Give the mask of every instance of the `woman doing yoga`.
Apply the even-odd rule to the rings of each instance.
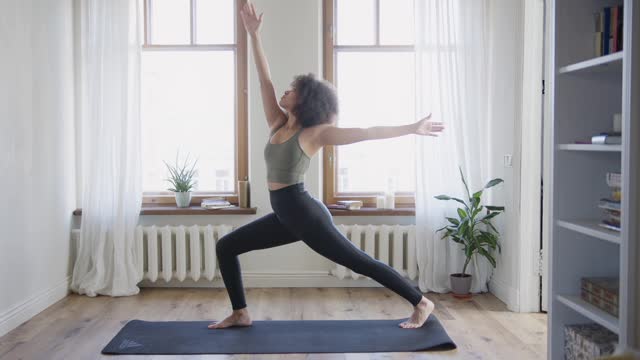
[[[444,129],[442,123],[429,120],[429,116],[417,122],[400,126],[380,126],[365,128],[339,128],[333,125],[338,112],[337,94],[330,83],[315,78],[313,74],[296,76],[289,90],[277,102],[266,58],[262,49],[259,31],[262,20],[262,14],[258,17],[253,5],[247,2],[240,13],[246,30],[250,35],[253,52],[259,76],[263,107],[271,133],[264,150],[267,169],[267,178],[272,212],[238,228],[219,239],[216,246],[216,253],[221,274],[233,308],[232,314],[222,321],[210,323],[209,328],[224,328],[232,326],[250,326],[251,322],[245,299],[238,256],[249,251],[274,247],[291,243],[301,240],[313,250],[334,262],[376,281],[400,295],[413,305],[414,310],[411,316],[398,326],[405,328],[417,328],[422,326],[433,309],[434,304],[392,267],[372,257],[355,246],[338,231],[328,210],[322,202],[314,198],[305,190],[303,180],[311,157],[325,145],[342,145],[368,140],[390,138],[411,134],[435,136]]]

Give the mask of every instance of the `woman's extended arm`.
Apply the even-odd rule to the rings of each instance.
[[[241,15],[245,28],[249,35],[259,78],[263,108],[270,128],[277,126],[282,122],[286,121],[286,115],[279,106],[277,100],[274,87],[272,82],[268,63],[262,47],[259,31],[262,20],[262,13],[258,18],[253,5],[248,0],[241,11]]]
[[[398,126],[377,126],[366,128],[340,128],[330,125],[322,125],[315,138],[319,146],[329,145],[344,145],[369,140],[391,138],[411,134],[435,136],[444,129],[444,125],[440,122],[429,121],[431,115],[428,116],[415,123]]]

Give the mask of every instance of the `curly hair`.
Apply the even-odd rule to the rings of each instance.
[[[338,100],[335,87],[328,81],[322,79],[318,80],[312,72],[308,74],[295,76],[292,85],[295,89],[297,100],[297,104],[293,107],[292,112],[300,121],[303,127],[309,127],[320,124],[332,122],[332,115],[338,115]]]

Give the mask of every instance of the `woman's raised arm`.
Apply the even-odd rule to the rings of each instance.
[[[339,128],[332,125],[321,125],[315,137],[315,141],[319,146],[330,145],[344,145],[369,140],[391,138],[411,134],[435,136],[444,129],[444,125],[440,122],[430,121],[431,113],[428,116],[414,123],[405,125],[395,126],[377,126],[366,128]]]
[[[286,115],[283,110],[279,107],[271,77],[268,63],[262,47],[259,31],[262,21],[263,13],[258,18],[253,4],[247,1],[240,12],[245,29],[248,33],[251,41],[254,58],[259,77],[262,101],[265,114],[270,129],[274,128],[286,121]]]

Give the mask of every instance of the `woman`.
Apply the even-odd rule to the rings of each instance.
[[[310,196],[304,188],[303,177],[312,156],[325,145],[343,145],[367,140],[388,138],[411,134],[435,136],[444,129],[442,123],[429,121],[430,116],[412,124],[400,126],[381,126],[366,128],[338,128],[333,125],[338,112],[338,103],[335,89],[328,82],[315,79],[312,74],[297,76],[292,84],[292,89],[286,91],[277,103],[267,61],[262,49],[259,31],[262,20],[262,14],[258,17],[253,5],[247,2],[240,13],[246,30],[249,34],[259,76],[263,106],[271,133],[264,152],[266,162],[269,193],[273,212],[240,227],[218,240],[216,247],[219,267],[232,304],[233,313],[222,321],[209,324],[209,328],[224,328],[232,326],[250,326],[251,321],[245,300],[239,264],[238,255],[254,250],[274,247],[302,240],[313,250],[335,262],[378,282],[402,296],[414,306],[413,314],[398,326],[405,328],[417,328],[422,326],[435,306],[393,268],[371,257],[354,245],[340,233],[333,223],[332,216],[323,203]]]

